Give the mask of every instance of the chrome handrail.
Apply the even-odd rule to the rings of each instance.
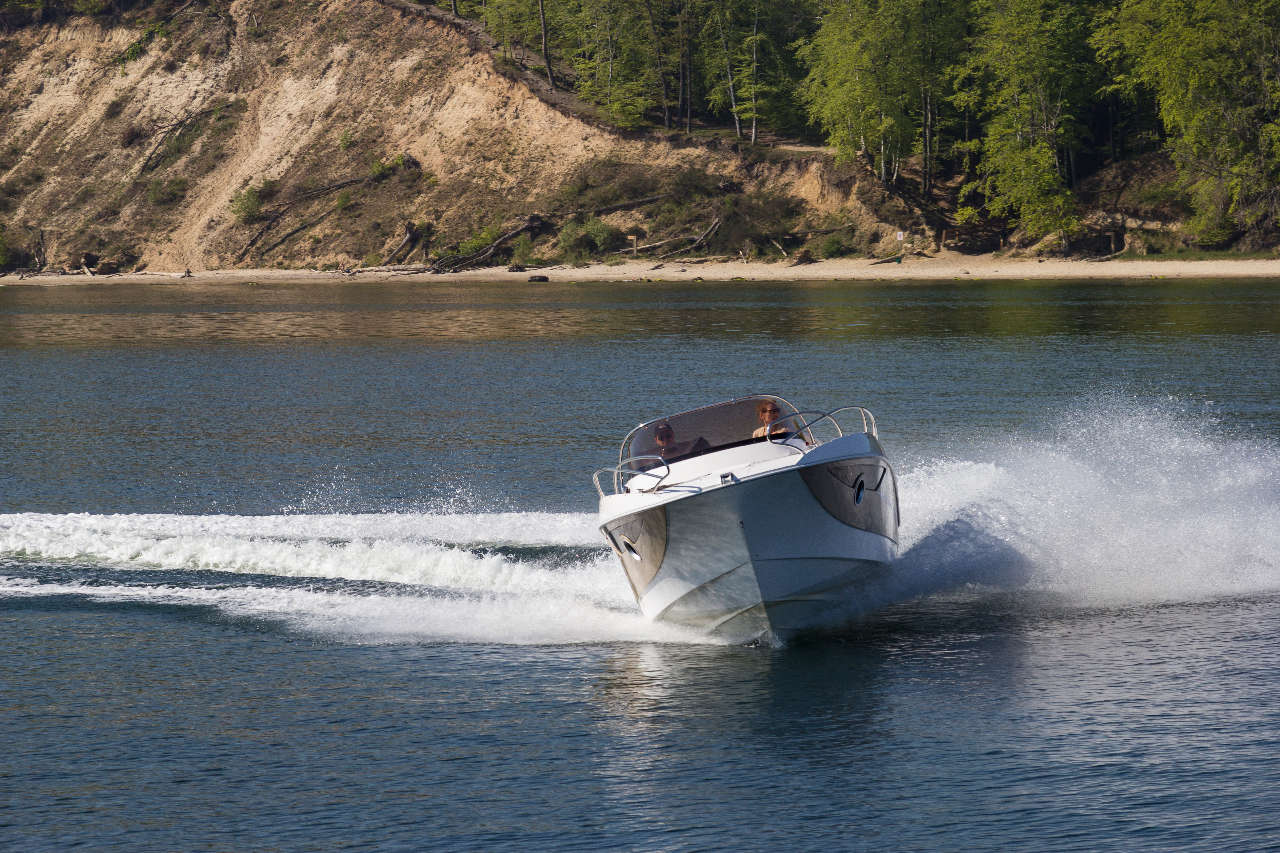
[[[670,467],[667,461],[658,455],[637,455],[621,460],[618,465],[599,469],[593,473],[592,478],[595,486],[600,497],[605,497],[605,492],[599,481],[600,475],[607,472],[614,474],[614,493],[619,494],[629,480],[635,476],[642,475],[656,478],[656,482],[652,486],[642,491],[653,491],[657,489],[670,473]],[[625,466],[644,460],[657,460],[665,470],[660,477],[654,474],[652,469],[637,470]]]
[[[845,411],[856,410],[860,414],[863,433],[878,439],[878,427],[874,416],[866,407],[847,405],[826,412],[816,411],[797,411],[779,418],[770,424],[770,433],[765,436],[766,440],[775,445],[782,445],[792,435],[800,435],[810,445],[812,437],[811,428],[825,419],[831,421],[839,438],[845,434],[835,416]],[[602,474],[609,473],[614,475],[614,494],[620,494],[631,479],[639,475],[654,478],[655,482],[641,491],[656,491],[670,474],[670,464],[659,455],[645,454],[620,459],[618,465],[599,469],[592,474],[593,483],[600,497],[605,497],[605,492],[599,478]],[[772,434],[772,428],[779,424],[797,419],[803,420],[786,438]],[[633,467],[626,467],[645,460],[657,460],[664,470],[659,476],[653,469],[637,470]],[[630,437],[641,427],[636,427],[624,440],[624,448]],[[804,453],[802,449],[792,446],[797,452]]]
[[[822,419],[824,413],[816,411],[796,411],[791,414],[780,417],[770,423],[764,437],[770,444],[781,445],[793,437],[800,436],[807,445],[812,444],[812,435],[805,436],[805,431],[808,427],[808,423],[799,425],[792,430],[778,430],[774,429],[781,423],[810,415],[818,415],[814,422]],[[792,447],[799,452],[805,452],[798,448]],[[841,432],[836,424],[837,432]]]
[[[839,423],[834,416],[844,411],[857,410],[860,414],[862,422],[863,433],[878,438],[878,428],[873,414],[865,407],[850,405],[836,408],[825,413],[817,412],[798,412],[776,419],[771,426],[787,420],[804,417],[813,414],[818,415],[813,420],[805,421],[796,427],[795,433],[803,433],[814,425],[826,419],[830,419],[839,437],[843,437],[844,433]],[[775,439],[771,433],[767,437],[770,443],[778,444],[786,439]]]

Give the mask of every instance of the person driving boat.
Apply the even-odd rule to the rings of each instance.
[[[693,442],[676,442],[674,431],[669,422],[663,421],[654,426],[654,440],[657,445],[659,455],[664,460],[669,461],[702,452],[710,448],[709,443],[703,438],[699,438]]]
[[[775,421],[780,417],[781,411],[779,404],[773,399],[763,399],[756,405],[756,412],[761,425],[752,432],[752,438],[763,438],[770,434],[785,437],[790,433],[785,425],[774,425]]]

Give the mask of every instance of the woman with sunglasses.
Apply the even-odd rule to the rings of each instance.
[[[786,426],[773,424],[781,415],[781,410],[776,400],[766,399],[761,401],[756,405],[757,416],[761,423],[760,427],[756,428],[752,434],[753,438],[763,438],[770,434],[784,438],[791,434]]]

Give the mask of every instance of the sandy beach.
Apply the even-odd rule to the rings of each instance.
[[[687,281],[830,281],[834,280],[901,281],[1041,279],[1093,279],[1104,280],[1262,278],[1280,278],[1280,259],[1142,260],[1113,260],[1101,261],[1002,257],[944,252],[934,256],[909,256],[900,262],[878,263],[869,259],[834,259],[796,266],[785,260],[772,263],[687,260],[628,260],[621,263],[596,263],[581,267],[561,265],[510,272],[505,266],[441,274],[402,269],[377,268],[334,271],[295,269],[230,269],[195,271],[149,271],[88,277],[84,274],[24,276],[12,274],[0,277],[0,285],[61,285],[95,283],[166,283],[269,282],[404,281],[428,283],[528,281],[531,275],[545,275],[551,282]]]

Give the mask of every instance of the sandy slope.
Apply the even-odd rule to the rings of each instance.
[[[181,272],[151,272],[86,278],[82,275],[28,277],[20,280],[14,275],[0,277],[0,286],[140,282],[173,283],[176,278],[191,284],[246,281],[289,283],[353,281],[372,282],[393,280],[425,283],[527,281],[530,275],[546,275],[552,282],[672,281],[703,279],[708,281],[923,280],[1073,279],[1128,280],[1160,278],[1199,279],[1246,278],[1280,278],[1280,260],[1123,260],[1103,261],[1014,259],[944,253],[932,258],[912,257],[901,263],[876,264],[866,259],[840,259],[793,267],[785,263],[699,262],[695,259],[682,262],[629,261],[612,265],[596,264],[579,268],[560,266],[514,273],[498,267],[441,275],[415,273],[361,272],[350,273],[301,270],[226,270],[201,272],[184,279]]]

